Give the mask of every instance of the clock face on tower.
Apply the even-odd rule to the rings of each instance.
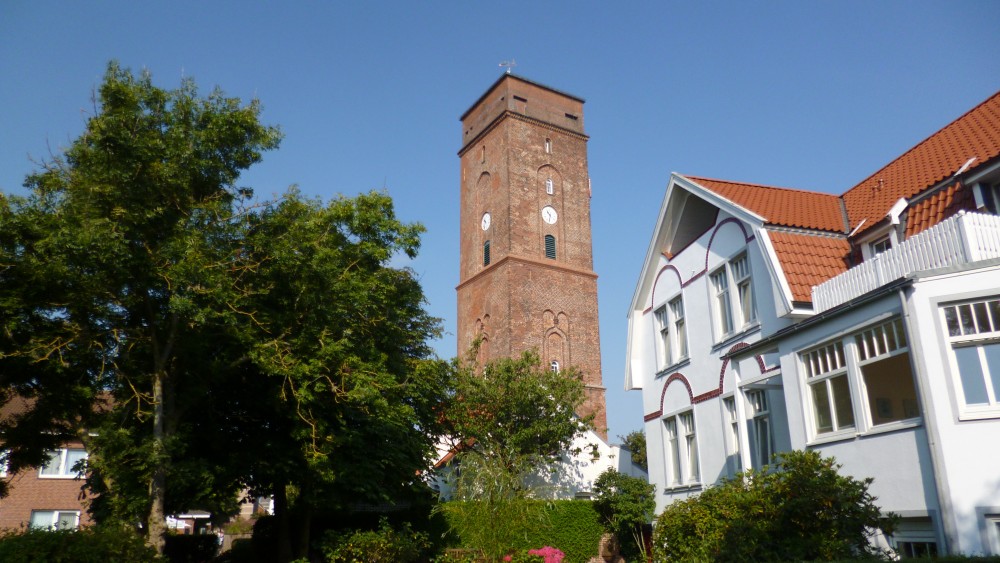
[[[543,220],[549,224],[555,224],[559,216],[554,208],[550,206],[546,206],[541,210]]]
[[[491,216],[489,212],[483,214],[481,221],[481,227],[484,231],[488,230],[491,224]]]

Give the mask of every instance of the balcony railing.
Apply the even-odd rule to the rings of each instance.
[[[920,271],[965,264],[993,258],[1000,258],[1000,216],[962,212],[906,240],[896,247],[884,252],[813,288],[812,297],[814,309],[818,312],[824,311],[862,295],[892,281]]]

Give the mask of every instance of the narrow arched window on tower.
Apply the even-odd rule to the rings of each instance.
[[[558,360],[553,359],[550,364],[550,370],[555,373],[559,373],[560,369],[560,365]]]
[[[552,235],[545,235],[544,239],[545,245],[545,256],[550,259],[556,259],[556,250],[555,237]]]
[[[484,144],[481,148],[481,163],[485,163],[486,159],[486,148]]]
[[[545,140],[545,152],[549,154],[552,152],[552,144],[551,139],[547,138]]]
[[[483,246],[483,265],[488,266],[491,260],[490,255],[490,240],[486,240]]]
[[[548,178],[545,183],[546,188],[546,192],[549,196],[554,194],[554,183],[552,179],[553,178]]]

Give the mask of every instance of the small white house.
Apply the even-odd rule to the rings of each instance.
[[[536,498],[555,499],[590,499],[593,495],[593,486],[598,477],[609,468],[629,476],[647,480],[647,472],[632,462],[631,452],[619,445],[610,444],[592,430],[588,430],[575,438],[568,451],[563,454],[560,461],[550,467],[541,468],[526,481]],[[431,484],[443,499],[450,499],[452,491],[449,479],[455,452],[450,446],[442,441],[438,450],[438,459],[434,465],[435,471],[431,478]]]
[[[642,390],[650,479],[657,487],[657,511],[743,469],[765,465],[775,452],[811,448],[836,459],[856,478],[874,477],[872,491],[882,509],[902,515],[902,525],[887,542],[902,556],[952,553],[1000,555],[1000,219],[1000,92],[843,193],[837,195],[672,174],[629,311],[626,388]]]

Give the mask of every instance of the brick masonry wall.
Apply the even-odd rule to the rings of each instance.
[[[581,101],[512,77],[498,82],[464,117],[460,191],[460,283],[458,287],[458,353],[465,356],[477,335],[485,335],[482,359],[517,355],[526,350],[537,349],[545,365],[556,359],[561,366],[575,366],[583,372],[588,395],[580,414],[595,414],[595,427],[606,437],[606,408],[601,374],[596,282],[592,257],[589,178]],[[556,260],[545,257],[545,235],[556,237]],[[542,208],[552,206],[559,215],[554,225],[542,221]],[[483,264],[483,246],[490,240],[490,265]],[[481,229],[483,215],[489,211],[492,221],[487,230]],[[552,179],[553,193],[548,195],[545,181]]]
[[[30,524],[32,510],[75,510],[80,512],[80,526],[86,526],[92,523],[86,509],[86,497],[82,490],[84,479],[69,478],[39,477],[39,469],[29,469],[4,478],[9,487],[9,496],[0,500],[0,529],[18,528]],[[69,447],[82,447],[78,445]]]

